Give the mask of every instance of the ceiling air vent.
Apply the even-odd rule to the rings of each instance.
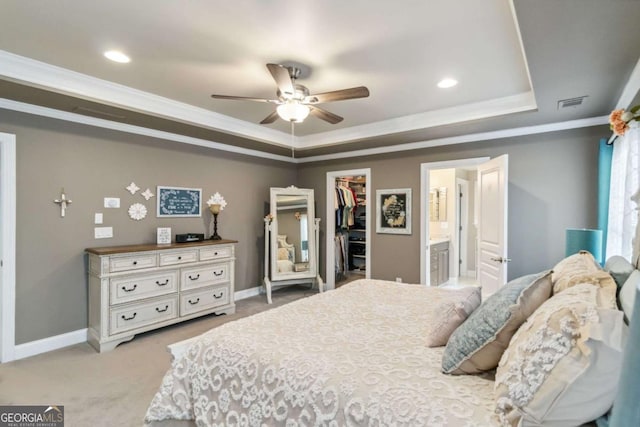
[[[574,108],[579,106],[583,104],[584,100],[589,96],[586,95],[584,96],[583,96],[572,98],[561,100],[558,101],[558,110],[569,108]]]

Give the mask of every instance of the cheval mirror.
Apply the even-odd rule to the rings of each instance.
[[[315,218],[313,189],[300,189],[293,186],[285,188],[270,188],[270,214],[265,217],[265,238],[264,283],[268,304],[272,303],[271,292],[273,287],[304,283],[317,284],[320,292],[323,292],[323,282],[318,272],[318,246],[319,219]]]

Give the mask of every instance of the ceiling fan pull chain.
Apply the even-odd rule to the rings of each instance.
[[[292,158],[295,158],[295,147],[294,149],[295,140],[294,129],[295,123],[294,121],[290,121],[291,125],[291,146]]]

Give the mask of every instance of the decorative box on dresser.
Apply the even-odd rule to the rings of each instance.
[[[234,291],[235,240],[208,240],[206,241],[164,245],[139,245],[88,248],[89,326],[88,331],[89,343],[100,352],[112,350],[119,344],[130,340],[137,334],[208,314],[231,314],[235,312]]]

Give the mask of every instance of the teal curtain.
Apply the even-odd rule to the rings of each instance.
[[[607,139],[604,138],[600,140],[599,150],[598,171],[598,229],[602,231],[602,260],[603,264],[607,258],[606,249],[607,235],[609,202],[610,188],[611,168],[613,149],[613,145],[607,145]]]

